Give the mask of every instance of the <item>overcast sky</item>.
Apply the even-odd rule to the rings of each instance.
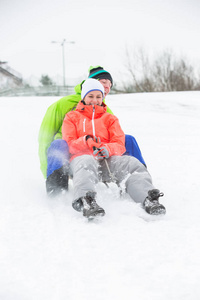
[[[74,41],[75,44],[65,43],[66,78],[76,78],[85,76],[90,65],[101,65],[111,73],[117,81],[124,71],[125,59],[125,47],[143,47],[147,52],[156,53],[165,49],[171,49],[178,54],[186,56],[196,64],[200,63],[200,0],[103,0],[99,1],[93,0],[0,0],[0,61],[8,61],[9,66],[21,73],[25,79],[31,76],[39,77],[43,74],[59,78],[62,74],[62,47],[58,44],[51,44],[52,40],[60,42],[65,38],[67,42]]]

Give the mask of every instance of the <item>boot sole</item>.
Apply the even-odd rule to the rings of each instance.
[[[158,208],[156,209],[152,209],[152,212],[150,209],[149,214],[152,215],[162,215],[166,214],[166,209],[162,208]]]
[[[87,214],[83,212],[83,216],[87,217],[86,218],[90,219],[90,220],[95,218],[98,217],[103,217],[105,215],[105,211],[98,211],[94,212],[89,215],[87,215]]]

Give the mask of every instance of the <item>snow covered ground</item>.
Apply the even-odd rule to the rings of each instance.
[[[100,183],[98,201],[106,210],[106,216],[99,222],[89,222],[71,208],[71,203],[73,190],[71,182],[69,194],[50,201],[46,196],[44,180],[39,168],[37,136],[42,119],[48,106],[59,97],[0,98],[0,133],[1,181],[0,214],[0,300],[76,300],[134,299],[145,300],[193,300],[200,299],[200,246],[200,92],[180,92],[178,93],[163,93],[116,95],[108,96],[107,103],[118,117],[125,132],[135,136],[140,146],[155,186],[166,194],[160,201],[166,206],[167,214],[163,217],[150,217],[128,197],[119,198],[117,187],[112,184],[109,190]]]

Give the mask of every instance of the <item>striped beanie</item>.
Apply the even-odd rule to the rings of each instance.
[[[88,78],[102,79],[106,79],[110,80],[112,85],[113,85],[113,80],[110,74],[110,73],[103,69],[103,67],[99,66],[93,67],[92,65],[89,69],[89,74]]]

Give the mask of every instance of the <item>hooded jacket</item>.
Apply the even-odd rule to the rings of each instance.
[[[62,134],[61,130],[64,118],[67,113],[75,109],[77,105],[81,99],[81,87],[83,82],[75,87],[75,94],[64,97],[54,103],[48,108],[46,113],[44,117],[40,128],[38,140],[39,144],[39,151],[40,167],[43,174],[46,179],[47,167],[47,151],[52,142],[57,139],[62,139]],[[107,112],[113,115],[113,113],[107,106]]]
[[[126,151],[125,146],[125,135],[121,128],[117,117],[106,112],[107,106],[102,102],[102,106],[94,105],[86,105],[81,101],[77,106],[76,110],[68,113],[65,117],[62,128],[62,135],[64,140],[68,143],[70,155],[70,160],[71,160],[78,156],[86,154],[93,155],[93,151],[89,149],[89,148],[86,142],[86,136],[89,135],[93,137],[99,137],[101,140],[101,147],[105,146],[109,152],[110,156],[114,155],[118,155],[120,156]]]

